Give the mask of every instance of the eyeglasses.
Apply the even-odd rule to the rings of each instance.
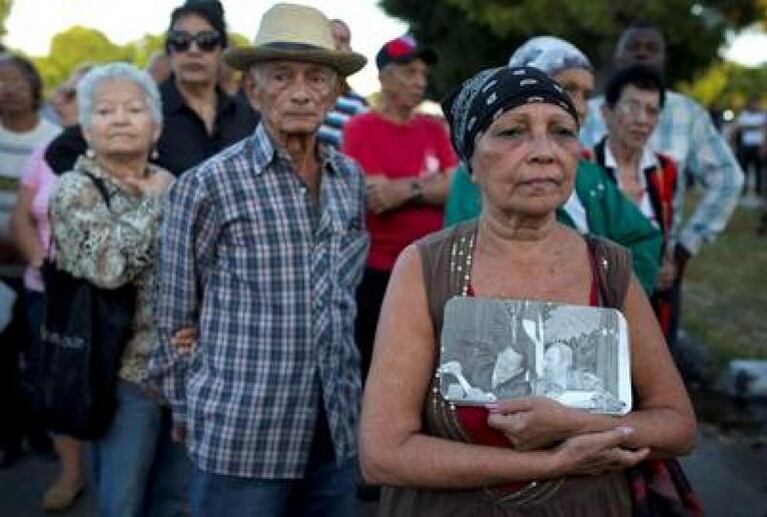
[[[206,52],[210,52],[214,50],[222,44],[222,38],[220,33],[215,30],[204,31],[194,34],[185,31],[177,30],[169,31],[167,38],[167,43],[170,49],[176,52],[186,52],[191,46],[192,42],[195,42],[200,50]]]
[[[618,102],[618,108],[622,110],[625,114],[636,117],[643,113],[650,119],[657,119],[661,111],[659,107],[642,103],[634,99],[625,99]]]

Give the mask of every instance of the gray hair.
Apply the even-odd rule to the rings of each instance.
[[[113,80],[125,80],[133,82],[143,91],[146,103],[156,124],[160,125],[162,121],[162,103],[159,91],[155,82],[150,75],[127,63],[118,62],[95,67],[85,74],[78,84],[77,89],[78,111],[78,120],[81,125],[86,128],[90,127],[94,106],[94,94],[99,85],[106,81]]]

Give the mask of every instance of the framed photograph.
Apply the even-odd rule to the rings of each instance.
[[[632,402],[628,332],[625,318],[618,310],[526,300],[507,300],[470,297],[454,297],[445,306],[438,372],[441,395],[456,404],[479,405],[499,400],[530,396],[546,396],[568,406],[605,414],[625,414],[630,410]]]

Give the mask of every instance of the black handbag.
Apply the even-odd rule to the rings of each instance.
[[[37,366],[37,403],[42,421],[50,430],[85,440],[99,439],[109,428],[115,412],[117,375],[123,351],[131,336],[136,302],[136,288],[131,282],[115,289],[100,288],[84,279],[75,277],[56,267],[55,262],[46,261],[42,268],[45,291],[44,313]],[[84,171],[78,171],[89,177],[97,187],[106,205],[110,207],[109,195],[102,180]]]

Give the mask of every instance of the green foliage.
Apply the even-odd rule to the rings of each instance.
[[[718,62],[713,64],[701,75],[693,81],[680,83],[680,90],[692,96],[706,106],[723,107],[738,109],[743,108],[749,98],[754,97],[759,98],[764,106],[767,100],[764,87],[767,82],[767,66],[756,68],[749,68],[729,62]]]
[[[251,39],[241,34],[237,33],[228,33],[229,43],[230,47],[239,47],[248,46],[252,44]]]
[[[615,41],[625,27],[636,19],[654,22],[664,30],[668,41],[668,58],[667,73],[671,82],[688,80],[715,60],[717,51],[723,42],[726,29],[745,26],[764,15],[764,0],[712,0],[708,1],[676,0],[572,0],[565,2],[557,0],[380,0],[381,6],[390,14],[409,22],[416,38],[436,49],[442,59],[434,72],[435,94],[442,95],[460,80],[481,68],[504,65],[515,48],[533,35],[552,34],[567,39],[583,50],[593,61],[598,71],[609,68]]]
[[[5,21],[10,11],[14,0],[0,0],[0,39],[7,33],[5,25]]]
[[[47,88],[52,88],[62,83],[79,64],[87,62],[96,64],[111,61],[132,61],[133,55],[130,46],[121,47],[111,42],[104,34],[97,30],[78,26],[74,26],[69,29],[54,36],[51,42],[49,56],[33,59],[43,78]]]
[[[106,35],[97,30],[79,26],[74,26],[53,36],[48,56],[32,58],[43,78],[46,90],[50,91],[65,81],[77,66],[86,62],[96,64],[117,61],[124,61],[132,63],[140,68],[144,68],[153,52],[164,49],[165,34],[146,34],[139,39],[123,45],[118,45],[110,41]],[[250,44],[244,35],[233,33],[229,35],[232,45],[240,46]],[[2,3],[0,3],[0,19],[2,19]]]

